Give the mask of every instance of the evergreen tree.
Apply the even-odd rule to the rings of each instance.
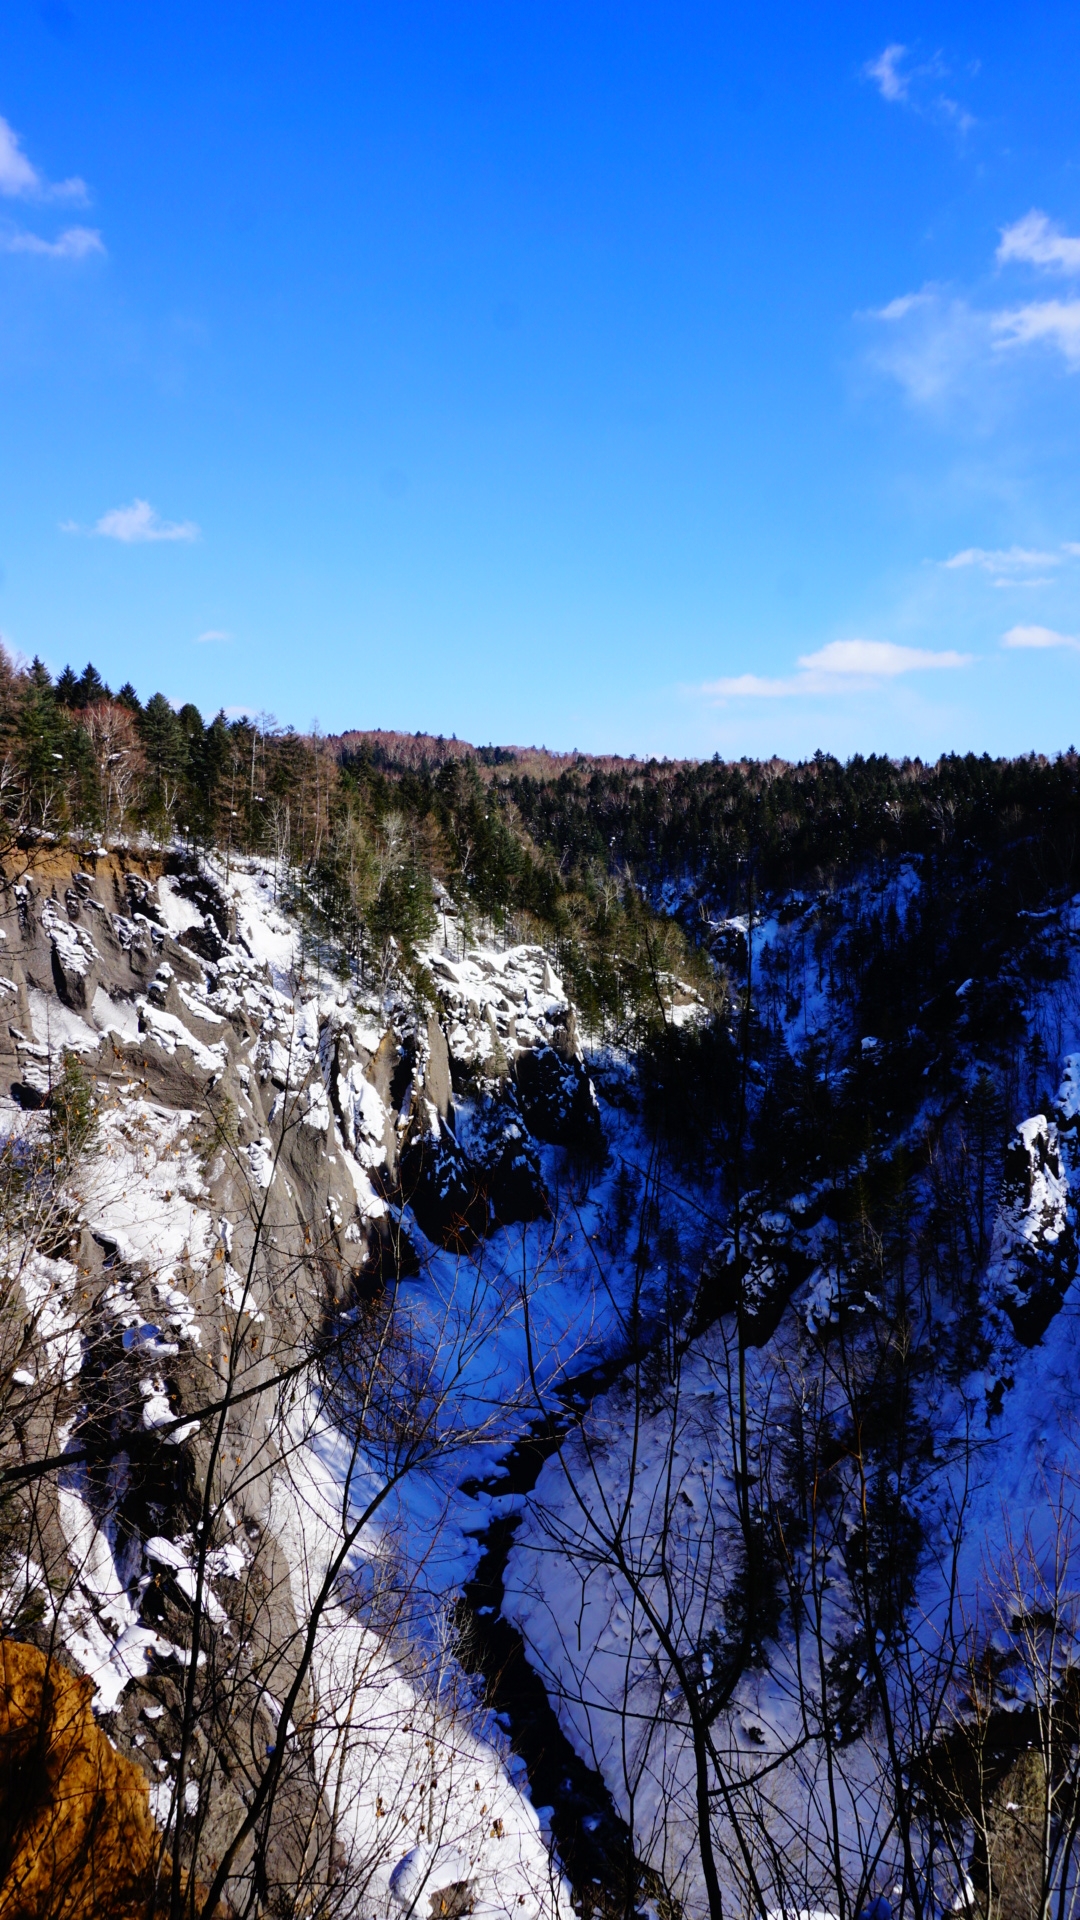
[[[33,824],[54,830],[62,824],[66,811],[63,793],[63,776],[65,765],[65,736],[50,674],[36,655],[27,675],[16,719],[18,759],[27,793],[30,818]]]
[[[228,722],[222,710],[209,726],[203,729],[200,716],[200,732],[197,738],[193,733],[189,743],[190,823],[193,831],[203,840],[213,840],[217,826],[218,810],[224,799],[223,787],[231,762],[231,742]]]
[[[146,819],[160,829],[171,829],[178,804],[183,800],[187,770],[187,744],[180,721],[166,697],[159,692],[154,694],[143,709],[136,714],[136,724],[147,763],[147,785],[143,809]]]
[[[72,710],[81,710],[111,699],[110,690],[92,663],[88,662],[81,675],[77,676],[70,665],[65,666],[55,685],[55,696],[58,704]]]

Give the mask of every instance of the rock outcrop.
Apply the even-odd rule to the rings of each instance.
[[[1009,1316],[1018,1340],[1030,1347],[1043,1335],[1077,1273],[1078,1255],[1075,1214],[1057,1121],[1039,1114],[1019,1125],[1007,1150],[1003,1172],[1001,1205],[996,1223],[990,1263],[991,1287]]]

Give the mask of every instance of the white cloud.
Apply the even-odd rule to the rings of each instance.
[[[864,317],[876,319],[888,323],[904,320],[914,313],[934,306],[937,299],[935,292],[925,290],[897,297],[881,308],[869,310]]]
[[[148,501],[137,498],[129,506],[113,509],[105,513],[89,531],[94,536],[113,539],[126,544],[168,541],[193,541],[198,539],[200,530],[193,521],[175,522],[163,521]],[[65,522],[60,530],[77,534],[83,531],[75,522]]]
[[[73,227],[64,231],[56,241],[48,241],[33,233],[21,232],[0,236],[0,250],[11,253],[24,253],[56,259],[82,259],[91,254],[105,254],[105,249],[99,231],[82,227]]]
[[[193,541],[199,537],[199,528],[192,521],[178,522],[163,521],[147,501],[136,498],[130,506],[111,510],[99,519],[93,530],[96,535],[117,540],[124,543],[136,543],[166,541]]]
[[[896,297],[880,307],[855,315],[859,320],[872,322],[877,331],[868,353],[871,363],[897,381],[914,404],[931,407],[966,387],[971,398],[985,388],[990,367],[1005,354],[1043,345],[1059,352],[1068,370],[1080,370],[1080,297],[1029,301],[1010,307],[978,308],[962,295],[931,285]],[[998,264],[1023,263],[1080,276],[1080,238],[1069,235],[1036,208],[1002,231],[996,257]],[[887,48],[881,62],[903,49]]]
[[[1004,648],[1029,650],[1064,649],[1080,651],[1080,638],[1063,634],[1047,627],[1038,625],[1016,625],[1003,635],[1001,644]]]
[[[975,567],[992,574],[1018,577],[1061,564],[1059,553],[1024,548],[1015,545],[1008,549],[989,550],[977,547],[969,547],[951,556],[941,564],[950,570]],[[1073,547],[1065,543],[1063,551],[1074,551]]]
[[[229,631],[211,629],[203,632],[195,637],[195,644],[222,643],[231,641],[233,636]]]
[[[1070,370],[1080,369],[1080,298],[1029,302],[1013,308],[992,310],[974,308],[964,297],[930,287],[895,298],[882,307],[857,314],[856,319],[871,322],[880,330],[869,348],[870,363],[897,381],[915,405],[934,406],[966,388],[975,397],[994,359],[1018,349],[1043,344],[1059,350]]]
[[[866,62],[862,70],[864,77],[876,83],[883,99],[890,103],[905,106],[924,117],[947,122],[964,135],[976,124],[974,115],[945,93],[928,91],[926,84],[947,77],[948,69],[940,54],[933,55],[928,61],[903,69],[910,50],[901,43],[889,43],[877,58]]]
[[[1033,208],[1027,215],[1003,230],[996,257],[1000,264],[1017,261],[1057,270],[1069,274],[1080,273],[1080,239],[1066,234],[1041,211]]]
[[[62,182],[50,183],[30,161],[22,150],[19,137],[4,118],[0,116],[0,193],[7,197],[41,200],[64,201],[80,205],[88,203],[89,195],[84,180],[74,177]]]
[[[799,672],[791,676],[771,678],[748,673],[711,682],[702,687],[703,692],[724,699],[794,697],[863,690],[910,672],[962,668],[971,664],[972,656],[951,650],[935,651],[873,640],[857,639],[831,642],[815,652],[798,658]]]
[[[905,102],[909,96],[909,78],[899,70],[908,49],[901,43],[892,43],[886,47],[876,60],[868,61],[863,68],[864,76],[877,82],[883,99],[892,102]]]
[[[976,117],[958,102],[946,95],[938,95],[934,104],[941,117],[953,123],[960,134],[964,136],[978,124]]]
[[[817,652],[800,658],[798,664],[803,670],[825,673],[890,678],[916,670],[961,668],[970,664],[972,656],[948,650],[938,652],[879,641],[856,639],[831,642]]]
[[[1034,302],[993,315],[991,323],[997,349],[1006,349],[1044,342],[1059,349],[1071,369],[1080,368],[1080,299]]]

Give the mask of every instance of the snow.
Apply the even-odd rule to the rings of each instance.
[[[422,954],[431,970],[447,1010],[447,1037],[451,1056],[464,1067],[484,1069],[502,1051],[510,1061],[523,1046],[552,1042],[570,1003],[542,948],[522,944],[501,951],[470,948],[460,960],[433,946]]]
[[[183,898],[180,893],[181,881],[175,876],[162,875],[158,880],[155,895],[162,921],[172,935],[178,938],[185,932],[203,925],[204,913],[191,901]]]
[[[66,973],[85,979],[99,957],[92,939],[85,929],[73,924],[61,913],[56,901],[50,898],[45,901],[41,911],[41,923]]]
[[[171,1571],[181,1592],[194,1605],[198,1591],[197,1570],[180,1544],[156,1535],[145,1542],[145,1554],[150,1561]],[[208,1581],[204,1580],[203,1601],[209,1619],[215,1624],[224,1625],[227,1620],[226,1612],[211,1590]],[[211,1554],[208,1558],[207,1573],[212,1572],[215,1563]],[[239,1562],[243,1567],[243,1555]]]
[[[89,1227],[116,1248],[124,1264],[155,1274],[159,1282],[171,1283],[182,1262],[204,1269],[216,1239],[205,1205],[206,1185],[201,1164],[187,1137],[200,1119],[192,1110],[164,1108],[146,1100],[133,1099],[102,1114],[96,1148],[82,1175],[81,1205]]]
[[[136,999],[142,1031],[168,1054],[175,1054],[178,1047],[184,1047],[192,1056],[195,1064],[203,1071],[219,1076],[225,1071],[228,1063],[227,1050],[221,1042],[207,1047],[194,1036],[178,1017],[156,1007],[146,997],[140,996]]]
[[[264,1191],[269,1188],[273,1176],[274,1164],[274,1149],[270,1139],[262,1138],[249,1144],[247,1151],[248,1164],[252,1179],[256,1186]]]
[[[146,1676],[150,1655],[173,1652],[169,1642],[140,1623],[130,1596],[118,1574],[108,1531],[96,1521],[82,1490],[75,1473],[58,1488],[58,1512],[74,1577],[56,1608],[57,1625],[67,1652],[95,1684],[94,1708],[99,1712],[113,1711],[129,1681]]]
[[[28,988],[27,995],[35,1039],[42,1046],[48,1048],[54,1071],[61,1063],[64,1050],[80,1053],[97,1052],[102,1037],[76,1013],[61,1002],[55,995],[47,994],[36,988]]]
[[[333,1600],[320,1618],[313,1667],[313,1687],[317,1703],[313,1741],[317,1774],[341,1809],[343,1845],[370,1876],[367,1900],[375,1912],[390,1898],[405,1906],[423,1889],[432,1894],[460,1879],[475,1883],[477,1913],[534,1920],[554,1912],[570,1920],[569,1900],[553,1871],[534,1808],[510,1779],[499,1749],[480,1736],[439,1683],[445,1677],[423,1662],[409,1676],[394,1662],[380,1640],[340,1603]],[[307,1618],[340,1538],[341,1483],[325,1462],[326,1446],[316,1447],[306,1435],[311,1423],[304,1409],[296,1409],[297,1446],[273,1490],[272,1525],[287,1554],[297,1617]]]
[[[287,988],[299,968],[301,948],[298,930],[276,906],[273,876],[256,861],[232,860],[226,878],[225,863],[218,857],[207,860],[207,869],[234,905],[238,933],[252,958],[266,967],[276,988]]]
[[[385,1163],[388,1115],[377,1090],[357,1061],[350,1064],[346,1072],[338,1075],[338,1093],[343,1115],[343,1124],[346,1142],[362,1168],[372,1169]]]
[[[525,1501],[507,1571],[504,1613],[519,1626],[571,1742],[602,1772],[617,1805],[629,1816],[631,1797],[641,1851],[678,1874],[692,1906],[705,1897],[693,1864],[696,1815],[688,1727],[679,1712],[679,1688],[659,1692],[663,1662],[626,1582],[615,1576],[600,1547],[607,1515],[625,1515],[624,1550],[647,1569],[667,1507],[664,1486],[678,1488],[674,1612],[685,1609],[696,1645],[723,1626],[723,1568],[739,1564],[732,1449],[724,1411],[734,1400],[722,1338],[715,1329],[694,1343],[687,1357],[677,1422],[651,1401],[636,1408],[618,1386],[593,1404],[583,1436],[570,1436]],[[914,1608],[913,1695],[903,1696],[901,1675],[894,1707],[901,1723],[931,1691],[943,1649],[996,1618],[1002,1646],[1019,1603],[1048,1594],[1057,1578],[1070,1595],[1080,1577],[1080,1504],[1074,1490],[1080,1392],[1075,1363],[1080,1317],[1075,1285],[1037,1345],[1023,1348],[999,1313],[991,1371],[954,1384],[933,1373],[920,1390],[936,1448],[914,1500],[928,1543]],[[1075,1134],[1080,1110],[1080,970],[1074,958],[1071,978],[1037,1002],[1033,1019],[1062,1065],[1053,1119],[1038,1114],[1020,1124],[1017,1136],[1031,1171],[1023,1192],[999,1214],[986,1287],[999,1293],[1015,1246],[1056,1248],[1075,1219]],[[742,1673],[728,1714],[713,1728],[730,1779],[749,1778],[754,1765],[768,1766],[772,1831],[816,1836],[824,1856],[829,1816],[820,1742],[800,1749],[799,1676],[791,1637],[779,1636],[760,1667]],[[798,1323],[813,1341],[824,1333],[839,1311],[840,1276],[827,1264],[817,1267],[797,1298],[799,1322],[788,1316],[766,1348],[748,1356],[752,1431],[766,1435],[812,1366]],[[874,1743],[844,1739],[840,1833],[854,1863],[885,1803]],[[841,1644],[852,1611],[842,1564],[832,1563],[826,1606],[828,1644]],[[953,1515],[965,1513],[956,1594],[948,1587]],[[755,952],[782,949],[787,930],[767,922],[755,932]],[[819,965],[810,1028],[832,1016]],[[694,1584],[703,1559],[717,1569],[708,1596]],[[1002,1683],[1019,1703],[1031,1685],[1018,1674]],[[813,1684],[813,1650],[804,1642],[799,1656]],[[902,889],[905,908],[914,894],[914,874]],[[861,1050],[873,1054],[880,1043],[867,1035]],[[999,1411],[987,1395],[1002,1388]],[[1080,923],[1073,903],[1066,924]]]
[[[564,1380],[600,1362],[623,1337],[636,1274],[628,1248],[603,1242],[623,1153],[645,1159],[635,1121],[613,1110],[605,1116],[616,1155],[588,1190],[566,1194],[563,1155],[542,1149],[543,1176],[558,1201],[555,1220],[497,1232],[464,1259],[430,1246],[406,1215],[424,1270],[396,1290],[398,1326],[477,1443],[408,1476],[362,1534],[319,1626],[312,1686],[318,1704],[317,1763],[328,1794],[339,1799],[352,1858],[371,1873],[371,1912],[392,1912],[460,1880],[473,1886],[475,1915],[569,1920],[569,1903],[515,1757],[447,1650],[446,1604],[476,1568],[480,1532],[508,1502],[461,1486],[490,1472]],[[238,1044],[225,1023],[243,1012],[257,1028],[250,1069],[277,1089],[276,1115],[288,1100],[347,1177],[361,1218],[385,1217],[388,1205],[374,1187],[394,1122],[363,1068],[402,1011],[351,984],[301,981],[300,934],[276,904],[273,877],[256,862],[208,867],[233,904],[239,937],[210,969],[203,989],[163,964],[149,994],[133,1002],[96,990],[91,1008],[95,1027],[133,1040],[139,1031],[185,1068],[221,1075]],[[192,1144],[202,1116],[125,1091],[103,1107],[93,1150],[79,1170],[79,1209],[86,1226],[116,1253],[101,1307],[136,1362],[144,1431],[167,1429],[174,1419],[167,1365],[212,1336],[223,1305],[257,1323],[271,1316],[272,1300],[248,1294],[233,1262],[231,1234],[210,1191],[217,1176]],[[112,1710],[130,1679],[144,1675],[151,1652],[176,1652],[139,1623],[137,1578],[121,1578],[110,1533],[74,1468],[63,1486],[62,1522],[77,1575],[59,1618],[69,1656],[93,1677],[100,1711]],[[427,956],[451,1004],[451,1049],[478,1064],[566,1033],[572,1014],[562,985],[538,946],[472,947],[462,959],[433,948]],[[297,1403],[293,1446],[274,1472],[268,1520],[286,1556],[297,1609],[316,1592],[341,1533],[342,1493],[355,1466],[354,1499],[378,1483],[378,1458],[354,1462],[349,1441],[306,1403]],[[54,1260],[32,1270],[47,1362],[74,1383],[82,1354],[69,1302],[76,1269]],[[408,1569],[409,1634],[386,1641],[364,1620],[356,1595],[390,1562]],[[100,1033],[43,994],[33,1022],[45,1021],[44,1047],[97,1047]],[[191,1598],[194,1576],[191,1543],[151,1534],[144,1551]],[[156,888],[162,919],[174,934],[203,923],[171,879]],[[274,1139],[261,1131],[243,1149],[255,1189],[265,1194],[273,1177]],[[327,1091],[335,1035],[346,1032],[359,1056],[339,1077],[341,1133]],[[207,1562],[212,1581],[239,1577],[244,1549],[231,1542]],[[155,1001],[165,996],[223,1037],[209,1045]],[[204,1326],[191,1293],[208,1280]],[[188,1423],[165,1437],[178,1447],[195,1429]],[[154,1788],[163,1809],[174,1788],[165,1780]],[[209,1593],[207,1607],[223,1626],[221,1599]],[[91,956],[75,939],[70,964]],[[660,1272],[647,1276],[647,1296],[662,1285]],[[675,1011],[697,1017],[692,1000]]]
[[[203,1021],[215,1026],[224,1025],[224,1016],[212,1008],[205,997],[197,995],[181,983],[177,990],[179,999],[185,1007]]]
[[[140,1032],[138,1012],[133,1000],[111,996],[99,985],[95,990],[91,1008],[94,1021],[101,1031],[115,1033],[122,1039],[129,1042],[137,1040]]]
[[[77,1319],[70,1306],[79,1275],[76,1269],[68,1260],[52,1259],[35,1250],[19,1270],[19,1277],[32,1328],[42,1342],[48,1371],[69,1384],[78,1377],[82,1361],[82,1345]]]

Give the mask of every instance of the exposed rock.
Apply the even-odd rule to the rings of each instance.
[[[423,1090],[443,1121],[450,1115],[452,1099],[450,1061],[446,1038],[438,1019],[433,1012],[428,1018],[426,1032],[427,1047],[423,1081]]]
[[[400,1174],[401,1197],[412,1209],[420,1228],[430,1240],[451,1251],[466,1252],[487,1232],[489,1222],[488,1201],[482,1180],[450,1130],[436,1120],[437,1131],[414,1133],[402,1154]]]
[[[726,1237],[703,1264],[695,1308],[695,1329],[701,1331],[720,1318],[741,1309],[743,1334],[748,1347],[763,1346],[777,1329],[785,1307],[796,1287],[808,1276],[812,1264],[785,1216],[766,1215],[745,1228],[737,1257],[732,1237]]]
[[[1001,1207],[995,1227],[990,1266],[991,1284],[1010,1317],[1016,1336],[1026,1346],[1036,1343],[1059,1308],[1077,1270],[1078,1254],[1075,1219],[1057,1124],[1040,1113],[1019,1125],[1004,1158]]]
[[[470,1155],[489,1198],[494,1222],[506,1225],[550,1217],[550,1202],[544,1185],[538,1150],[524,1123],[512,1083],[498,1095],[484,1098],[469,1137]]]
[[[602,1131],[596,1095],[583,1061],[575,1057],[568,1058],[546,1045],[520,1052],[515,1063],[514,1075],[522,1113],[530,1130],[537,1138],[554,1144],[596,1150],[602,1142]]]
[[[79,1012],[85,1011],[92,997],[97,974],[99,956],[93,940],[84,927],[73,924],[55,900],[51,898],[46,901],[41,914],[41,923],[50,940],[52,973],[58,995],[65,1005]]]
[[[411,1239],[403,1226],[387,1212],[374,1225],[374,1230],[369,1237],[364,1263],[357,1276],[359,1292],[377,1293],[385,1285],[404,1279],[413,1278],[421,1273],[421,1265]]]
[[[457,1041],[409,980],[376,987],[302,969],[296,930],[277,909],[275,879],[254,862],[225,864],[146,852],[77,854],[58,845],[5,885],[7,941],[0,949],[0,1078],[26,1106],[44,1104],[75,1053],[94,1096],[97,1132],[56,1235],[22,1269],[23,1313],[35,1329],[17,1376],[27,1393],[50,1376],[73,1442],[88,1457],[86,1476],[43,1505],[43,1548],[42,1625],[92,1677],[76,1684],[89,1721],[91,1696],[137,1782],[135,1826],[149,1818],[138,1766],[150,1770],[151,1806],[163,1820],[181,1736],[183,1675],[190,1647],[194,1533],[212,1453],[203,1414],[232,1368],[243,1387],[229,1411],[218,1462],[231,1491],[215,1514],[200,1661],[232,1663],[238,1646],[252,1651],[251,1671],[231,1685],[220,1713],[209,1686],[201,1700],[179,1857],[205,1880],[242,1822],[252,1775],[275,1750],[275,1702],[259,1693],[258,1649],[274,1649],[275,1697],[284,1697],[299,1636],[289,1541],[269,1497],[279,1465],[278,1372],[369,1311],[371,1294],[422,1269],[395,1201],[411,1203],[419,1229],[436,1245],[464,1255],[498,1222],[535,1219],[549,1212],[539,1158],[509,1068],[536,1049],[554,1068],[537,1104],[563,1138],[600,1137],[595,1098],[578,1053],[572,1011],[538,948],[479,955],[453,972]],[[275,1888],[298,1885],[308,1850],[332,1878],[331,1817],[306,1747],[295,1746],[263,1863]],[[452,1072],[483,1088],[483,1123],[467,1145],[454,1132]],[[468,1875],[456,1869],[430,1883],[445,1917],[466,1912],[473,1896]],[[31,1409],[19,1445],[46,1455],[56,1438]],[[0,1880],[0,1920],[23,1917]],[[123,1887],[109,1890],[108,1913],[128,1914]],[[245,1888],[248,1854],[237,1859],[229,1891]],[[49,1140],[47,1128],[10,1116],[29,1138]],[[141,1859],[135,1840],[125,1849],[136,1881]],[[305,1725],[313,1704],[301,1696],[296,1720]]]
[[[346,1144],[363,1166],[373,1169],[383,1167],[392,1172],[396,1162],[396,1138],[389,1110],[376,1082],[377,1074],[389,1096],[392,1075],[389,1057],[390,1048],[381,1045],[373,1057],[358,1045],[354,1028],[343,1024],[334,1037],[333,1067],[330,1077],[331,1098]],[[392,1035],[386,1035],[384,1040],[392,1043]]]

